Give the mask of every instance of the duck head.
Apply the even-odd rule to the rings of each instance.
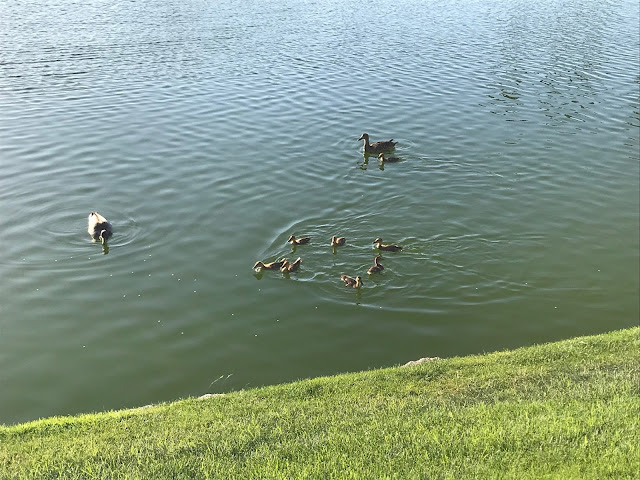
[[[99,240],[101,241],[102,245],[106,245],[108,239],[110,235],[110,233],[108,230],[104,229],[100,231]]]

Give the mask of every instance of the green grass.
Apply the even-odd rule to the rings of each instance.
[[[0,429],[0,479],[163,479],[210,478],[461,479],[513,478],[518,479],[639,479],[640,470],[640,404],[639,393],[640,327],[606,334],[479,356],[446,359],[411,367],[399,367],[310,380],[233,393],[204,400],[191,399],[140,409],[46,419]]]

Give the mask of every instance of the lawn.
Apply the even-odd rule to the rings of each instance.
[[[230,393],[205,399],[190,399],[138,409],[45,419],[14,426],[0,426],[0,479],[293,479],[489,479],[493,478],[534,479],[638,479],[640,474],[640,328],[636,328],[485,355],[436,360],[415,366],[391,368],[306,380],[293,383]]]

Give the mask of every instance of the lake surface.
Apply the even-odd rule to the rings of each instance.
[[[0,3],[0,422],[9,424],[54,415],[130,407],[317,376],[394,365],[425,356],[465,355],[613,330],[639,323],[639,15],[637,1],[410,0],[352,1],[161,1],[38,1]],[[380,167],[377,157],[364,158],[358,137],[365,131],[375,140],[395,139],[401,162]],[[115,231],[107,253],[87,235],[87,215],[95,209],[112,221]],[[302,257],[301,271],[286,277],[278,272],[254,273],[254,262]],[[377,237],[405,246],[401,253],[383,253],[383,274],[366,276],[376,254],[371,242]],[[345,289],[339,275],[365,276],[362,290]],[[313,237],[311,244],[293,248],[285,242],[290,234]],[[347,245],[332,252],[330,236],[347,236]]]

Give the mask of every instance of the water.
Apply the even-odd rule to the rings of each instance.
[[[637,2],[547,1],[326,1],[82,1],[2,2],[0,20],[0,229],[0,423],[14,423],[46,416],[128,407],[327,374],[393,365],[424,356],[449,356],[483,352],[626,327],[638,323],[639,251],[639,44]],[[383,253],[384,273],[368,278],[360,292],[342,286],[339,274],[362,275],[373,262],[375,236],[404,245],[402,253]],[[358,138],[363,131],[376,140],[395,138],[401,163],[380,167],[375,157],[364,160]],[[94,209],[113,221],[115,232],[107,254],[86,235],[86,217]],[[300,272],[287,278],[276,272],[254,273],[252,264],[285,256],[304,259]],[[292,234],[313,236],[312,244],[292,249],[285,241]],[[332,253],[330,236],[347,236],[348,244]]]

